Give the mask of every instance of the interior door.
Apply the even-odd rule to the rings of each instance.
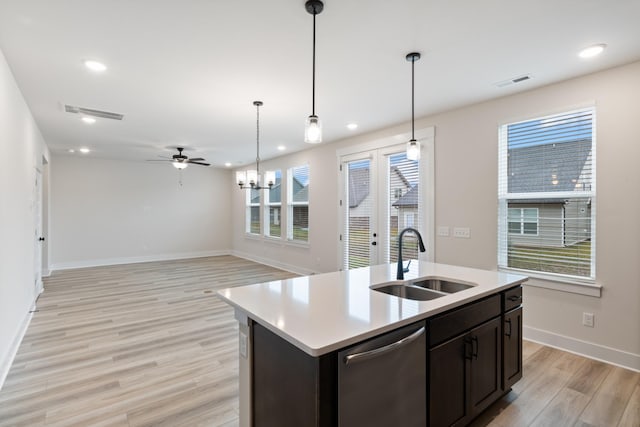
[[[343,227],[341,236],[342,250],[342,269],[349,269],[396,261],[398,245],[397,238],[400,231],[406,227],[413,227],[425,234],[422,195],[419,185],[421,173],[420,161],[413,161],[406,158],[405,144],[341,157],[342,184],[341,213]],[[417,238],[411,234],[407,234],[403,243],[403,254],[405,259],[418,259]]]
[[[42,234],[42,174],[40,170],[36,169],[35,178],[34,197],[33,204],[34,208],[35,228],[34,232],[35,252],[34,262],[35,280],[34,284],[35,288],[35,294],[38,295],[43,288],[42,285],[42,255],[43,245],[42,243],[44,238]]]

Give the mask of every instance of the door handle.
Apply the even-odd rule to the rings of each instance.
[[[425,333],[425,327],[421,327],[410,335],[395,342],[391,344],[371,350],[359,353],[355,353],[344,357],[344,361],[345,365],[362,360],[377,356],[381,354],[398,348],[408,344],[414,341],[423,334]]]
[[[45,238],[43,237],[39,237],[39,239],[37,240],[41,241],[45,241]]]
[[[513,295],[509,297],[508,296],[508,300],[513,302],[517,301],[522,300],[522,296],[518,295]]]
[[[375,242],[374,240],[371,244],[372,246],[376,246],[377,244],[376,240]]]
[[[472,357],[477,360],[478,356],[478,340],[477,336],[475,336],[471,338],[472,346]]]
[[[464,358],[468,360],[472,360],[473,356],[473,350],[472,339],[468,337],[464,339]],[[471,351],[468,351],[469,346],[471,346]]]
[[[511,337],[512,332],[512,328],[511,319],[506,319],[505,322],[505,327],[507,323],[509,327],[508,330],[508,334],[505,330],[505,334],[507,337]]]

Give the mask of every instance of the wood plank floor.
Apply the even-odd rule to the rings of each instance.
[[[229,256],[82,269],[57,272],[45,281],[45,292],[38,301],[38,307],[0,395],[0,426],[238,426],[238,379],[237,326],[231,309],[217,298],[212,291],[226,287],[286,278],[293,274]],[[525,341],[524,377],[513,390],[474,422],[474,426],[640,426],[640,374]]]

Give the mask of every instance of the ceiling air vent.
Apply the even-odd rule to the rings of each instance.
[[[506,80],[495,83],[496,87],[503,87],[511,85],[517,83],[522,83],[520,82],[526,81],[532,78],[532,76],[528,74],[516,77]]]
[[[68,105],[64,106],[66,112],[71,113],[87,115],[101,118],[117,120],[122,120],[124,116],[123,114],[116,113],[98,110]]]

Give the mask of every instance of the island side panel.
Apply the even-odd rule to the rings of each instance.
[[[267,427],[334,426],[337,418],[336,410],[335,353],[316,357],[309,355],[257,323],[251,322],[253,344],[252,371],[252,425],[256,427]]]

